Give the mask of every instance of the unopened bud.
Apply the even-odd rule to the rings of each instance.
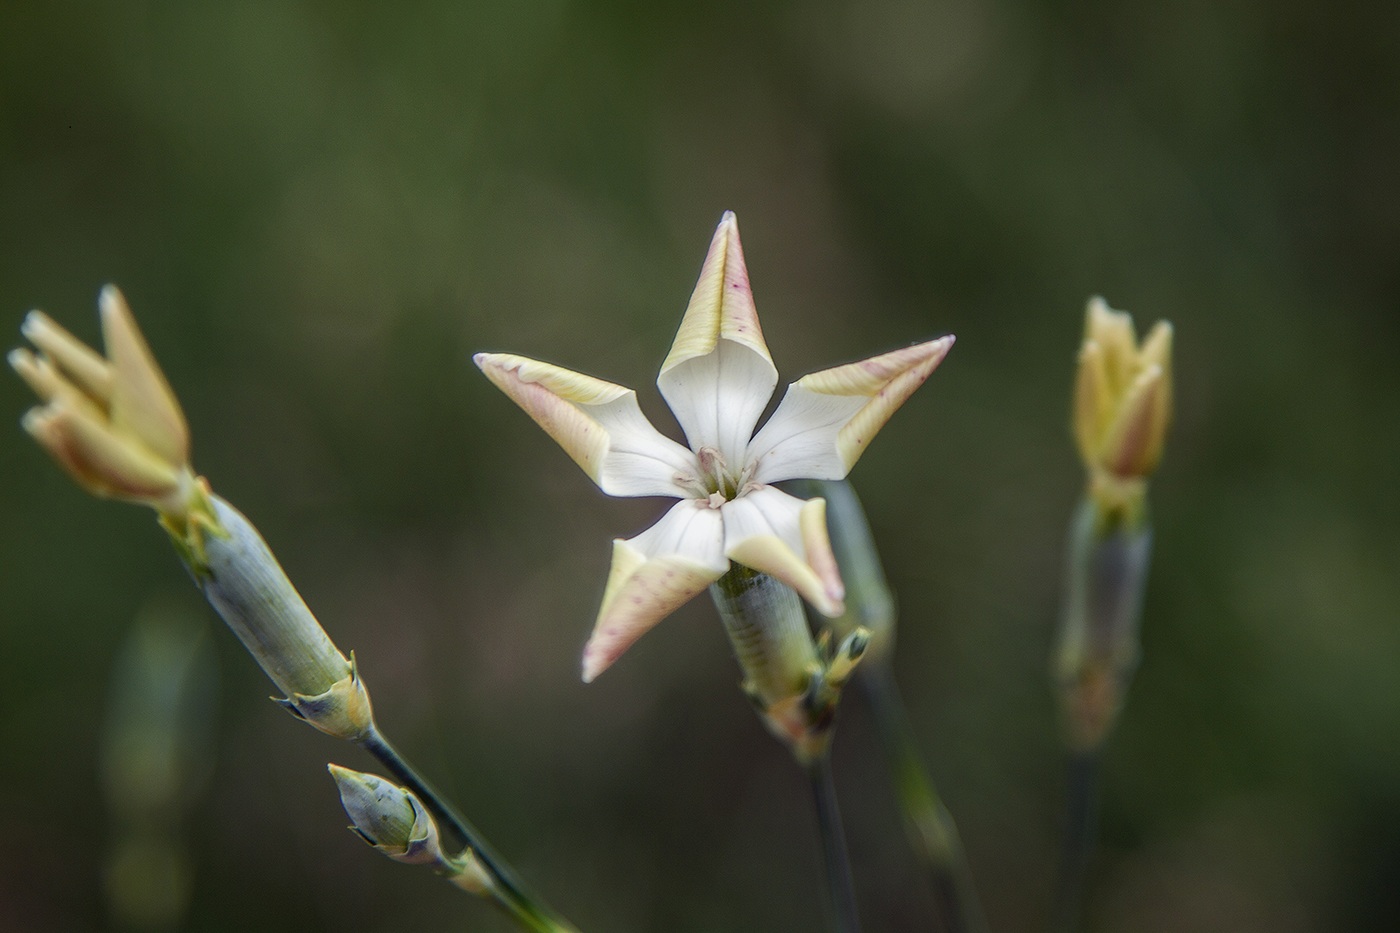
[[[20,330],[40,352],[18,349],[9,353],[8,362],[43,402],[28,412],[22,422],[26,430],[80,486],[92,494],[148,504],[159,512],[163,524],[191,553],[201,558],[205,534],[220,533],[209,506],[207,487],[191,469],[188,428],[178,402],[119,291],[109,284],[98,297],[106,355],[99,355],[43,313],[31,311]]]
[[[442,850],[436,825],[416,795],[378,776],[331,764],[327,767],[337,784],[343,805],[352,822],[352,830],[374,848],[389,858],[408,864],[441,864],[447,860]]]
[[[1091,493],[1106,506],[1131,512],[1141,504],[1144,481],[1155,471],[1163,450],[1166,432],[1172,416],[1172,326],[1160,320],[1140,345],[1129,313],[1112,310],[1102,298],[1095,297],[1088,303],[1084,340],[1080,351],[1075,390],[1073,429],[1080,453],[1091,475]]]

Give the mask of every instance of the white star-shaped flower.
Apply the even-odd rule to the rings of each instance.
[[[775,388],[778,377],[759,326],[734,214],[727,212],[716,230],[698,282],[657,384],[685,433],[689,449],[659,433],[641,412],[633,390],[542,362],[511,354],[479,353],[473,358],[487,377],[532,417],[609,496],[669,496],[680,500],[655,524],[634,538],[615,540],[612,565],[599,614],[583,655],[583,679],[590,682],[650,628],[722,576],[733,561],[772,576],[792,587],[825,616],[842,614],[844,589],[828,538],[824,499],[800,500],[771,485],[788,479],[843,479],[879,429],[943,359],[955,339],[949,336],[809,375],[790,385],[776,411],[755,435],[755,427]]]

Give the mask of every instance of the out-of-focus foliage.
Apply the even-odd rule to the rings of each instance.
[[[585,689],[577,663],[604,581],[611,537],[645,528],[661,505],[608,500],[468,364],[471,350],[510,349],[639,387],[654,378],[721,210],[738,211],[762,321],[784,378],[951,331],[958,347],[854,471],[902,610],[896,664],[934,773],[961,826],[994,929],[1038,930],[1053,884],[1062,775],[1047,671],[1068,519],[1082,482],[1067,421],[1085,298],[1176,323],[1177,418],[1153,490],[1156,536],[1140,671],[1106,761],[1105,842],[1092,884],[1097,931],[1389,930],[1400,885],[1400,547],[1394,465],[1400,452],[1400,235],[1400,14],[1387,5],[918,2],[686,3],[432,2],[18,3],[0,4],[0,319],[10,342],[34,305],[94,342],[97,287],[119,282],[186,408],[196,467],[256,522],[339,645],[355,649],[385,727],[563,912],[586,930],[797,931],[820,924],[819,865],[800,775],[749,711],[713,609],[696,602]],[[102,927],[99,761],[108,670],[139,606],[187,583],[147,512],[81,495],[17,427],[29,395],[16,378],[0,382],[0,625],[0,782],[9,840],[0,850],[0,929],[42,932]],[[218,749],[207,797],[190,816],[194,883],[187,928],[211,931],[509,929],[507,922],[431,878],[372,857],[348,834],[324,761],[371,767],[274,708],[260,673],[221,629]],[[860,889],[872,930],[922,930],[925,904],[862,709],[849,703],[835,747]]]

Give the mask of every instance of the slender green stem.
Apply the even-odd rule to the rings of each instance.
[[[1067,777],[1067,814],[1056,913],[1056,928],[1064,933],[1071,933],[1080,928],[1089,869],[1096,844],[1098,829],[1100,752],[1095,748],[1073,752],[1068,762]]]
[[[839,810],[829,754],[823,754],[816,757],[807,767],[812,789],[823,850],[823,856],[829,895],[837,933],[859,933],[860,927],[850,862]]]
[[[535,933],[577,933],[576,928],[553,912],[543,900],[531,893],[516,873],[485,841],[478,830],[405,759],[375,726],[358,743],[419,798],[432,814],[455,834],[463,845],[469,847],[492,880],[491,893],[496,904],[513,917],[522,927]]]
[[[906,825],[916,852],[928,871],[931,882],[941,900],[944,913],[943,928],[954,933],[986,933],[987,927],[954,819],[942,801],[925,769],[889,664],[876,662],[858,678],[871,702],[880,738],[897,788]]]

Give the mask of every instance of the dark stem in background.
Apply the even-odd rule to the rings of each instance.
[[[1056,910],[1056,929],[1062,933],[1073,933],[1080,928],[1088,876],[1098,833],[1099,811],[1099,777],[1101,757],[1097,749],[1074,751],[1067,764],[1067,816]]]
[[[426,808],[456,835],[462,844],[470,848],[498,888],[493,901],[525,927],[538,933],[576,933],[575,928],[552,911],[544,901],[531,893],[520,878],[490,847],[471,823],[409,764],[375,726],[358,744],[373,756],[402,784],[420,798]]]
[[[879,735],[891,774],[897,788],[906,826],[917,854],[929,872],[928,876],[942,907],[941,928],[952,933],[986,933],[987,929],[955,820],[942,801],[926,771],[893,675],[887,662],[872,664],[858,679],[871,703]]]
[[[836,929],[840,933],[859,933],[861,928],[855,896],[851,867],[836,795],[829,754],[821,754],[807,766],[811,784],[822,844],[827,883]]]

